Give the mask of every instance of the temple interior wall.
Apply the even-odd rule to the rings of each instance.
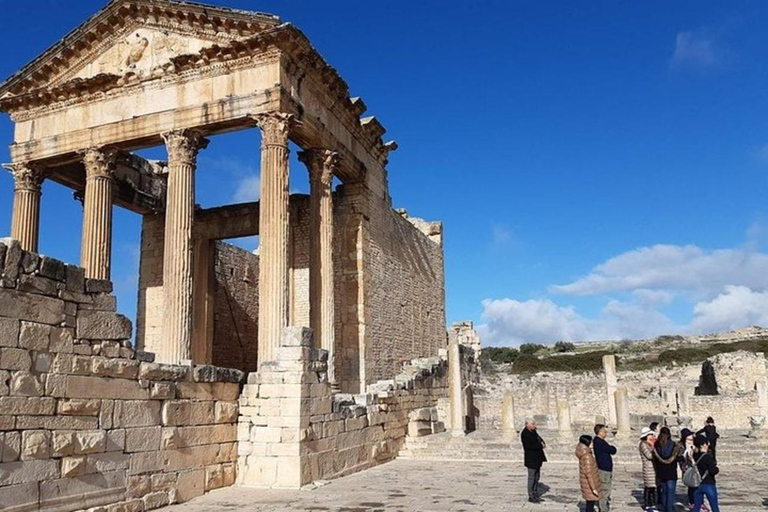
[[[214,342],[212,346],[213,365],[240,369],[247,372],[252,372],[257,370],[258,294],[259,257],[251,252],[217,240],[215,244],[214,273]]]
[[[162,365],[151,362],[153,355],[130,348],[131,322],[115,312],[116,303],[109,282],[85,279],[82,269],[21,250],[16,241],[0,243],[0,264],[4,278],[0,282],[0,508],[4,510],[53,510],[65,512],[114,504],[109,510],[148,510],[191,499],[207,491],[232,484],[236,477],[238,399],[243,372],[209,366]]]
[[[397,373],[404,362],[416,357],[427,357],[437,355],[439,349],[447,347],[447,336],[445,318],[443,249],[441,244],[431,239],[408,220],[381,202],[374,200],[374,212],[370,217],[370,263],[367,269],[370,273],[370,287],[365,304],[370,316],[367,320],[366,333],[370,341],[365,348],[366,369],[365,378],[367,383],[387,378]]]

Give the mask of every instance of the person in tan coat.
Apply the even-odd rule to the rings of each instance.
[[[643,500],[644,504],[644,510],[647,512],[653,512],[656,502],[656,474],[654,464],[653,448],[655,441],[655,432],[648,427],[644,427],[641,432],[640,437],[639,452],[642,464],[642,472],[644,488]]]
[[[601,487],[599,477],[597,463],[591,448],[592,440],[592,436],[586,435],[582,435],[579,439],[579,443],[576,448],[575,455],[579,461],[579,471],[580,485],[582,496],[586,501],[586,507],[585,512],[594,512],[595,506],[600,498]]]

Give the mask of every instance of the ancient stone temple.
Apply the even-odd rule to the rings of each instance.
[[[402,444],[412,411],[422,429],[443,429],[435,408],[447,392],[442,226],[392,208],[385,165],[396,144],[382,140],[385,129],[375,117],[362,117],[367,108],[297,28],[271,15],[171,0],[114,0],[0,85],[0,107],[15,123],[9,168],[15,180],[11,234],[0,245],[0,510],[69,510],[110,505],[109,510],[147,510],[234,483],[271,487],[297,487],[312,481],[346,474],[395,457]],[[195,205],[195,175],[206,171],[197,158],[221,134],[236,130],[253,131],[252,157],[261,167],[259,201],[204,209]],[[41,188],[46,179],[72,189],[84,207],[79,266],[38,255]],[[130,321],[117,313],[110,281],[113,207],[121,207],[142,216],[141,255],[135,343]],[[290,172],[308,172],[310,195],[289,194]],[[223,243],[224,238],[259,235],[257,255]],[[164,145],[168,161],[147,161],[134,151]],[[304,169],[289,169],[290,142],[298,146]]]

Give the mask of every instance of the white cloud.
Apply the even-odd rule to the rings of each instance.
[[[670,61],[670,67],[675,68],[682,68],[686,67],[691,68],[706,69],[714,67],[718,64],[718,54],[713,39],[700,30],[679,32],[676,37],[675,48]]]
[[[662,313],[647,305],[635,303],[627,303],[613,300],[608,302],[597,319],[585,318],[570,306],[561,306],[548,299],[521,301],[507,298],[483,301],[482,323],[478,328],[485,345],[493,346],[512,345],[528,342],[574,341],[635,339],[655,336],[677,330],[673,322]]]
[[[757,160],[763,163],[768,164],[768,144],[766,144],[758,150],[755,154]]]
[[[768,254],[739,248],[708,251],[693,245],[684,246],[674,245],[657,245],[641,248],[621,254],[597,266],[587,275],[567,284],[552,286],[550,290],[554,293],[580,295],[599,295],[623,291],[631,292],[639,289],[662,290],[669,292],[687,292],[703,296],[713,296],[729,285],[743,285],[759,291],[768,289]]]
[[[233,201],[237,203],[258,201],[260,196],[260,177],[257,175],[252,175],[244,178],[240,181],[233,196]]]
[[[232,197],[232,201],[236,203],[259,201],[260,195],[260,177],[259,172],[253,163],[230,157],[218,157],[200,156],[198,167],[220,173],[225,173],[233,178],[232,182],[235,186]]]
[[[550,292],[575,296],[592,296],[605,301],[600,313],[593,317],[584,316],[574,305],[563,306],[548,298],[522,301],[506,298],[483,301],[482,324],[479,329],[487,345],[513,345],[525,342],[608,340],[648,338],[664,334],[702,334],[740,328],[749,325],[768,325],[768,254],[755,250],[766,233],[764,225],[758,221],[747,230],[747,248],[706,250],[696,246],[662,245],[641,248],[618,255],[594,267],[589,274],[570,283],[551,287]],[[676,309],[688,303],[690,314],[689,320],[675,322],[661,310],[674,301]],[[611,294],[619,294],[624,300],[612,299]]]
[[[727,286],[723,292],[709,302],[698,302],[694,307],[694,317],[689,329],[691,332],[702,333],[731,330],[751,325],[768,325],[768,291],[756,292],[745,286]]]
[[[492,232],[493,241],[498,244],[506,244],[511,242],[514,240],[514,236],[511,230],[507,226],[500,224],[494,224]]]

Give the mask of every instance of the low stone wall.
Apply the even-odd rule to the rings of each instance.
[[[275,362],[264,365],[259,373],[250,373],[240,400],[238,481],[241,485],[274,488],[297,488],[316,481],[338,477],[393,459],[402,447],[408,431],[409,413],[417,409],[437,406],[438,399],[447,395],[447,363],[444,357],[418,359],[405,366],[403,373],[392,380],[373,383],[364,395],[332,394],[327,378],[327,352],[312,348],[311,330],[291,327],[286,330]]]
[[[0,510],[11,512],[34,511],[65,512],[90,508],[108,512],[149,510],[191,498],[234,482],[236,469],[236,428],[241,372],[208,366],[180,366],[153,364],[153,354],[133,351],[130,344],[131,323],[116,312],[110,282],[85,279],[82,269],[24,251],[13,240],[0,243],[0,463]]]

